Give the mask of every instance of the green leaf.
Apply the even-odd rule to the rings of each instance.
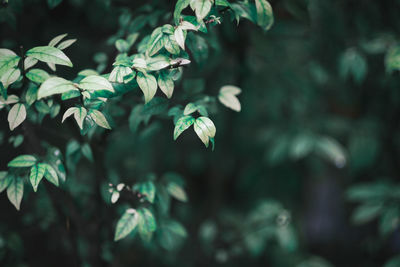
[[[66,100],[74,98],[81,96],[81,94],[79,90],[73,90],[71,91],[67,91],[69,92],[62,93],[61,98],[62,100]]]
[[[37,95],[38,87],[36,85],[32,84],[31,83],[26,93],[25,98],[26,103],[30,106],[31,105],[37,100]]]
[[[382,236],[384,236],[392,232],[397,229],[400,223],[400,213],[398,207],[388,207],[390,208],[384,210],[382,215],[380,219],[379,230]]]
[[[83,123],[85,118],[87,114],[87,110],[83,107],[80,107],[76,109],[74,113],[74,117],[77,123],[81,130],[83,129]]]
[[[145,200],[146,198],[150,203],[154,203],[155,196],[156,192],[156,188],[153,182],[151,181],[146,181],[148,182],[138,183],[140,184],[135,184],[132,189],[135,191],[136,191],[145,196]]]
[[[166,50],[170,53],[174,55],[178,55],[180,52],[180,48],[178,44],[175,39],[174,35],[165,35],[163,38],[165,39],[165,43],[164,46]]]
[[[398,46],[394,46],[389,49],[385,57],[385,66],[387,71],[390,72],[394,71],[395,70],[400,70],[400,45],[396,45]],[[0,60],[0,71],[1,69],[1,58]],[[0,72],[1,74],[1,70]]]
[[[0,95],[1,95],[3,99],[7,99],[7,90],[4,86],[2,82],[0,80]]]
[[[104,115],[104,114],[97,110],[91,109],[89,113],[90,117],[92,118],[95,123],[101,127],[108,129],[112,129],[111,128],[107,120]]]
[[[29,167],[33,166],[36,162],[37,160],[34,156],[30,155],[20,155],[9,162],[7,166],[10,167]]]
[[[188,103],[185,107],[184,111],[183,112],[184,115],[189,115],[197,111],[198,108],[196,104],[192,103]]]
[[[159,114],[166,113],[166,112],[168,108],[168,102],[165,98],[157,97],[156,97],[152,99],[152,100],[145,104],[142,113],[145,115],[154,115]]]
[[[205,145],[207,148],[209,143],[209,138],[214,138],[214,137],[216,133],[216,129],[214,124],[209,118],[205,117],[201,117],[197,118],[194,124],[194,129],[196,133],[201,140]]]
[[[346,154],[344,148],[335,140],[331,138],[327,137],[322,137],[317,140],[316,141],[316,152],[320,154],[324,157],[329,160],[333,163],[339,168],[341,168],[345,166],[347,160],[346,159]]]
[[[181,185],[172,181],[168,183],[166,187],[167,192],[173,197],[180,201],[185,202],[187,201],[187,197],[186,193]]]
[[[160,71],[158,78],[158,85],[162,92],[169,98],[171,98],[174,90],[174,83],[172,79],[169,74],[165,71]]]
[[[24,184],[23,179],[22,179],[18,177],[12,177],[11,181],[7,188],[7,194],[8,198],[10,201],[15,207],[18,211],[20,209],[20,205],[22,200],[24,189]]]
[[[115,45],[118,51],[122,53],[127,53],[130,47],[128,43],[124,40],[122,39],[118,39],[117,41],[116,39]]]
[[[48,5],[50,9],[52,9],[59,5],[62,1],[63,0],[47,0]]]
[[[181,15],[182,10],[189,6],[190,0],[178,0],[176,3],[174,11],[174,21],[176,25],[179,25],[180,21]]]
[[[116,227],[116,233],[115,231],[114,241],[117,241],[125,237],[131,233],[135,228],[138,224],[139,219],[139,215],[137,211],[134,209],[128,209],[119,220]]]
[[[32,67],[36,64],[37,64],[38,60],[34,58],[30,57],[26,57],[24,61],[24,69],[26,70]]]
[[[73,82],[64,79],[59,77],[51,77],[41,84],[38,91],[38,99],[39,99],[56,94],[60,94],[65,93],[71,91],[79,91],[75,86]]]
[[[152,33],[148,42],[147,50],[146,52],[149,56],[153,56],[155,54],[161,49],[164,47],[164,43],[165,41],[163,37],[164,33],[163,35],[162,29],[161,27],[157,27]]]
[[[21,124],[26,118],[26,109],[24,104],[17,103],[19,104],[15,104],[10,110],[8,114],[8,118],[9,126],[11,131],[13,130]]]
[[[35,103],[35,107],[39,113],[47,114],[50,113],[50,107],[43,101],[38,101]]]
[[[30,181],[32,185],[35,192],[37,191],[38,186],[44,175],[46,169],[44,164],[40,163],[38,163],[31,167],[30,174]]]
[[[180,26],[179,26],[175,29],[174,36],[176,41],[180,47],[184,50],[185,50],[185,36],[184,32]]]
[[[136,79],[138,84],[144,95],[145,99],[145,103],[149,102],[154,96],[157,90],[157,83],[156,79],[153,75],[140,72],[138,72],[137,77]]]
[[[31,56],[29,57],[35,58],[43,62],[57,64],[72,67],[73,65],[69,58],[59,49],[54,47],[48,46],[38,46],[40,47],[35,47],[27,51],[26,56]]]
[[[85,69],[81,71],[77,74],[80,76],[84,76],[83,77],[94,75],[98,76],[99,74],[98,72],[92,69]]]
[[[0,171],[0,193],[4,191],[7,188],[11,181],[10,175],[5,171]]]
[[[184,116],[177,120],[174,130],[174,140],[175,140],[179,137],[181,133],[190,127],[195,121],[195,120],[193,117],[189,116]]]
[[[351,218],[353,223],[358,224],[362,224],[370,221],[377,217],[382,211],[383,206],[382,203],[378,202],[376,203],[366,203],[358,207],[357,208],[353,213]]]
[[[152,212],[146,208],[141,208],[138,212],[139,216],[138,225],[139,233],[144,240],[148,240],[150,236],[151,239],[151,233],[155,231],[157,229],[157,225],[154,217]]]
[[[148,70],[153,71],[154,71],[166,68],[167,67],[170,65],[170,61],[169,58],[163,55],[158,55],[158,56],[150,58],[149,57],[146,61]]]
[[[8,70],[17,66],[20,59],[20,57],[14,54],[9,54],[7,55],[0,55],[0,77],[2,77],[4,73],[6,73]]]
[[[131,68],[123,66],[116,66],[110,74],[109,78],[107,79],[111,82],[123,83],[124,81],[124,77],[126,77],[128,75],[133,73],[133,71]]]
[[[68,39],[70,40],[66,40],[62,42],[58,45],[57,46],[58,49],[63,50],[67,48],[77,41],[77,39]]]
[[[265,30],[269,30],[273,24],[274,20],[272,8],[268,1],[264,0],[255,0],[255,2],[257,13],[257,24],[263,28]]]
[[[74,114],[79,108],[75,107],[70,107],[72,108],[68,108],[65,112],[62,119],[62,123],[63,123],[65,119]]]
[[[68,35],[66,32],[65,34],[61,34],[55,37],[49,42],[48,46],[54,47],[63,39]]]
[[[211,9],[212,5],[212,1],[210,0],[195,0],[194,9],[195,7],[195,12],[196,16],[199,21],[204,19],[207,16]]]
[[[48,181],[52,183],[56,186],[59,186],[59,182],[57,173],[55,169],[50,165],[46,163],[41,164],[44,166],[45,170],[44,176]]]
[[[47,72],[41,69],[31,69],[27,74],[26,72],[26,77],[33,82],[40,84],[47,80],[50,76]]]
[[[92,92],[95,91],[104,91],[115,92],[113,87],[109,81],[105,78],[100,76],[91,75],[86,77],[80,81],[79,86],[82,89],[87,90]]]
[[[87,143],[85,143],[81,148],[82,154],[91,162],[95,161],[94,160],[92,151],[90,145]]]
[[[235,86],[229,85],[221,87],[218,97],[219,100],[222,104],[231,109],[238,112],[241,110],[241,105],[239,101],[236,96],[237,95],[241,93],[241,89]]]

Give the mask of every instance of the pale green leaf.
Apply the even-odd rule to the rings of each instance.
[[[180,201],[185,202],[187,201],[187,197],[186,193],[183,188],[183,187],[176,183],[171,181],[171,182],[168,183],[166,187],[167,192],[173,197]]]
[[[79,107],[81,108],[77,108],[74,113],[74,117],[77,123],[81,130],[83,129],[83,123],[85,118],[87,114],[87,110],[83,107]]]
[[[197,111],[198,108],[196,104],[192,103],[188,103],[185,107],[184,111],[183,112],[184,115],[188,115],[192,114],[192,113]]]
[[[20,205],[22,200],[24,189],[24,184],[23,179],[22,179],[18,177],[12,177],[12,179],[10,183],[7,188],[7,195],[9,200],[15,207],[18,211],[20,209]]]
[[[50,182],[57,186],[59,186],[59,182],[57,173],[55,169],[50,165],[46,163],[41,164],[44,166],[45,170],[44,177]]]
[[[178,25],[180,21],[181,15],[182,10],[189,6],[190,0],[178,0],[176,3],[174,11],[174,21],[176,25]]]
[[[30,57],[26,57],[24,61],[24,66],[25,70],[26,70],[32,67],[36,64],[37,64],[38,60],[34,58]]]
[[[209,138],[214,138],[214,137],[216,133],[216,129],[214,124],[209,118],[205,117],[198,117],[194,123],[194,129],[196,133],[201,140],[205,145],[207,148],[209,143]]]
[[[41,69],[31,69],[30,71],[26,73],[26,77],[33,82],[40,84],[42,83],[49,78],[50,78],[50,75],[45,71]]]
[[[12,178],[8,174],[8,172],[4,171],[0,171],[0,193],[4,191],[8,186],[11,181]]]
[[[123,66],[116,66],[110,74],[108,80],[111,82],[123,83],[124,81],[124,77],[125,77],[130,74],[134,72],[133,71],[131,68]]]
[[[78,111],[79,108],[75,107],[70,107],[72,108],[68,108],[65,112],[62,119],[62,124],[64,121],[64,120],[73,114],[77,111]]]
[[[104,115],[104,114],[97,110],[92,109],[89,113],[90,117],[92,118],[95,123],[101,127],[108,129],[112,129],[111,128],[107,120]]]
[[[0,55],[0,77],[2,77],[4,73],[8,71],[8,70],[17,66],[20,59],[20,57],[16,55],[14,55],[10,54],[12,55]]]
[[[149,102],[154,96],[157,90],[157,83],[156,79],[153,75],[140,72],[138,72],[137,77],[136,79],[138,84],[144,95],[145,99],[145,103]]]
[[[12,68],[8,70],[1,76],[1,77],[0,81],[3,85],[6,89],[10,85],[18,80],[21,74],[20,70],[17,68]]]
[[[59,49],[54,47],[48,46],[38,46],[40,47],[35,47],[27,51],[26,55],[44,62],[62,65],[72,67],[73,65],[69,58]]]
[[[157,229],[157,225],[154,216],[152,212],[146,208],[141,208],[138,212],[139,218],[138,225],[139,233],[144,240],[148,240],[149,235],[151,238],[151,233],[155,231]]]
[[[178,44],[175,39],[175,37],[172,33],[172,35],[166,35],[164,36],[165,42],[164,46],[166,50],[170,53],[174,55],[178,55],[180,52],[180,48]]]
[[[8,118],[9,126],[11,131],[13,130],[21,124],[26,118],[26,109],[24,104],[17,103],[19,104],[15,104],[10,110],[8,114]]]
[[[146,61],[148,70],[153,71],[154,71],[166,68],[167,67],[170,65],[169,60],[170,62],[169,58],[163,55],[157,55],[159,56],[148,58]]]
[[[36,162],[37,160],[34,156],[30,155],[20,155],[9,162],[7,166],[10,167],[29,167],[33,166]]]
[[[172,79],[167,73],[166,71],[162,71],[159,73],[158,80],[158,85],[162,92],[169,98],[171,98],[174,90],[174,83]]]
[[[138,224],[139,219],[139,215],[137,211],[134,209],[128,209],[119,220],[116,227],[116,233],[115,231],[114,241],[117,241],[125,237],[131,233],[135,228]]]
[[[272,8],[268,1],[264,0],[255,0],[257,15],[257,24],[263,28],[265,30],[269,30],[273,24],[274,20]]]
[[[41,84],[38,91],[38,99],[39,99],[56,94],[60,94],[71,91],[79,91],[76,87],[73,82],[64,79],[59,77],[51,77]]]
[[[38,163],[31,167],[30,174],[30,181],[32,185],[35,192],[37,191],[38,186],[44,175],[46,169],[44,164],[40,163]]]
[[[178,121],[177,120],[174,130],[174,140],[176,140],[182,132],[189,128],[195,121],[195,120],[193,117],[189,116],[186,116],[179,118]]]
[[[156,192],[156,188],[153,182],[151,181],[146,181],[148,182],[138,183],[140,184],[135,184],[132,189],[137,192],[138,192],[144,196],[150,203],[154,203],[155,196]]]
[[[77,41],[77,39],[68,39],[70,40],[66,40],[62,42],[58,45],[57,46],[58,49],[63,50],[67,48]]]
[[[80,81],[79,86],[82,89],[87,90],[92,92],[95,91],[107,91],[114,92],[114,89],[110,82],[105,78],[101,76],[98,76],[92,75],[86,77]]]
[[[212,1],[210,0],[195,0],[194,7],[196,16],[199,21],[204,19],[207,16],[211,9],[212,5]]]
[[[180,47],[184,50],[185,50],[185,36],[183,31],[181,27],[179,26],[175,29],[174,36],[176,41]]]
[[[68,35],[67,33],[65,34],[61,34],[55,37],[49,42],[48,46],[54,47],[55,46],[63,39]]]
[[[150,56],[152,56],[158,52],[158,51],[164,47],[164,41],[162,29],[161,27],[157,27],[152,33],[148,42],[148,44],[146,53]]]

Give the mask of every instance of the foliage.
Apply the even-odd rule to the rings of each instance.
[[[397,266],[399,261],[398,232],[400,221],[400,206],[398,177],[399,133],[398,72],[400,68],[397,14],[387,3],[368,1],[361,7],[357,1],[278,0],[181,0],[173,1],[81,0],[65,1],[1,0],[0,17],[0,111],[3,121],[0,131],[1,159],[0,184],[2,215],[0,228],[0,266],[121,266],[146,264],[157,266],[244,266]],[[55,256],[42,256],[43,249],[51,251]]]

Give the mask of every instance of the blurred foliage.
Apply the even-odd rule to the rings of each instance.
[[[145,104],[135,80],[124,80],[119,84],[113,84],[116,94],[105,103],[97,101],[85,101],[86,107],[103,112],[112,131],[101,129],[93,123],[80,131],[74,119],[67,119],[61,124],[61,114],[76,103],[74,99],[63,101],[58,97],[36,101],[37,86],[23,87],[19,79],[6,90],[19,96],[29,107],[26,121],[12,131],[8,128],[7,113],[10,104],[1,101],[0,170],[6,170],[9,162],[19,155],[38,153],[45,164],[52,165],[60,181],[59,188],[44,181],[35,192],[26,184],[20,213],[10,204],[4,191],[0,196],[0,266],[122,266],[137,265],[160,266],[319,266],[400,266],[400,191],[399,187],[400,161],[400,94],[399,1],[347,0],[270,0],[274,17],[258,17],[254,1],[230,1],[231,8],[224,7],[227,1],[217,1],[221,8],[211,10],[205,32],[188,33],[186,39],[187,54],[181,56],[192,61],[182,72],[170,72],[175,82],[174,95],[169,101],[160,89],[153,100]],[[114,70],[113,62],[124,62],[123,53],[140,53],[146,50],[150,34],[157,27],[173,21],[174,1],[82,0],[0,0],[0,47],[11,49],[20,56],[31,48],[45,44],[57,35],[69,32],[69,37],[78,40],[65,50],[75,67],[56,66],[57,75],[78,84],[88,75],[109,74]],[[195,114],[212,118],[217,129],[214,151],[205,149],[194,131],[184,131],[175,143],[173,139],[174,126],[188,108]],[[219,90],[229,84],[242,88],[239,94]],[[0,191],[4,190],[9,176],[0,171]],[[51,75],[55,74],[53,66],[39,63]],[[191,12],[183,11],[186,22]],[[13,184],[21,182],[13,176]],[[231,99],[228,106],[223,99]]]

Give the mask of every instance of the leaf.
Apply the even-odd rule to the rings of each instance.
[[[182,29],[183,30],[190,30],[197,31],[198,29],[198,27],[187,21],[182,21],[180,26]]]
[[[36,162],[37,160],[34,156],[30,155],[20,155],[9,162],[7,166],[10,167],[29,167],[33,166]]]
[[[185,202],[187,201],[187,197],[186,193],[183,188],[183,187],[176,183],[171,181],[171,182],[168,183],[166,187],[167,192],[173,197],[180,201]]]
[[[45,170],[44,177],[50,182],[57,186],[59,186],[59,182],[57,173],[55,169],[49,164],[45,163],[41,164],[44,166]]]
[[[9,49],[4,48],[0,48],[0,58],[4,56],[15,56],[16,54],[15,52]]]
[[[335,140],[331,138],[327,137],[322,137],[317,140],[316,141],[316,152],[320,154],[324,157],[329,160],[337,166],[335,167],[341,168],[345,166],[347,160],[346,159],[346,154],[344,148]]]
[[[269,30],[273,24],[274,20],[272,8],[268,1],[264,0],[255,0],[256,9],[257,13],[257,24],[263,28],[265,30]]]
[[[228,85],[226,86],[221,87],[220,92],[218,96],[219,101],[224,105],[229,108],[230,108],[235,111],[239,112],[241,109],[241,105],[239,101],[236,96],[237,95],[241,93],[241,89],[235,86]]]
[[[139,215],[139,219],[138,224],[139,233],[143,239],[147,239],[148,236],[157,229],[157,225],[154,216],[152,212],[146,208],[142,208],[138,211]]]
[[[20,205],[22,200],[24,189],[24,183],[22,179],[18,177],[12,177],[10,184],[8,186],[7,190],[7,194],[8,198],[10,201],[15,207],[18,211],[20,209]]]
[[[174,140],[175,140],[179,137],[181,133],[190,127],[195,121],[195,120],[193,117],[189,116],[184,116],[177,120],[174,130]]]
[[[40,84],[42,83],[49,78],[50,78],[50,75],[45,71],[41,69],[31,69],[27,74],[26,72],[26,77],[33,82]]]
[[[7,97],[7,90],[4,86],[2,82],[0,80],[0,94],[3,99],[7,99],[8,95]],[[2,106],[0,103],[0,108],[2,108]]]
[[[98,72],[92,69],[85,69],[81,71],[77,74],[80,76],[87,77],[85,76],[97,75],[98,77],[99,73]]]
[[[152,181],[149,181],[145,182],[134,185],[132,189],[135,191],[136,191],[145,196],[145,200],[146,198],[150,203],[154,203],[155,196],[156,192],[156,188],[153,182]]]
[[[13,83],[18,80],[21,74],[20,70],[16,68],[12,68],[7,71],[1,76],[1,80],[0,80],[4,87],[6,88]]]
[[[138,224],[139,219],[139,215],[137,211],[134,209],[128,209],[119,220],[116,227],[116,233],[115,231],[114,241],[117,241],[125,237],[131,233],[135,228]]]
[[[180,52],[180,48],[178,44],[175,39],[175,36],[173,35],[166,35],[165,37],[164,35],[165,42],[164,46],[166,50],[170,53],[174,55],[178,55]]]
[[[63,123],[65,119],[74,114],[78,109],[77,107],[70,107],[72,108],[68,108],[64,114],[62,119],[62,123]]]
[[[64,79],[59,77],[51,77],[41,84],[38,91],[38,99],[39,99],[56,94],[60,94],[65,93],[71,91],[79,91],[75,86],[73,82]]]
[[[38,87],[35,85],[31,84],[31,85],[28,89],[25,96],[25,100],[28,105],[32,105],[36,100],[37,99],[37,95]]]
[[[205,145],[207,148],[209,143],[209,138],[214,138],[214,137],[216,133],[216,129],[214,124],[209,118],[205,117],[201,117],[197,118],[194,124],[194,129],[196,133],[201,140]]]
[[[157,27],[152,33],[148,42],[148,44],[146,52],[149,56],[153,56],[155,54],[161,49],[164,47],[164,41],[162,29],[161,27]]]
[[[77,39],[68,39],[70,40],[66,40],[62,42],[58,45],[57,46],[58,49],[63,50],[67,48],[77,41]]]
[[[131,68],[123,66],[116,66],[110,74],[110,75],[108,79],[111,82],[123,83],[124,81],[124,77],[134,72],[133,71]]]
[[[8,70],[17,66],[20,59],[20,57],[19,56],[10,54],[11,55],[0,55],[0,77],[2,77],[4,73],[6,73]]]
[[[154,76],[153,75],[140,72],[138,72],[137,77],[136,79],[138,84],[144,95],[145,99],[145,103],[149,102],[154,96],[157,90],[157,82]]]
[[[118,191],[114,191],[113,193],[112,191],[111,199],[111,203],[113,203],[113,204],[117,202],[120,196],[120,193]]]
[[[38,186],[44,175],[45,171],[46,170],[44,165],[40,163],[39,164],[35,164],[35,165],[31,167],[30,174],[30,181],[32,185],[35,192],[37,191]]]
[[[165,98],[157,97],[156,97],[152,99],[152,100],[145,104],[142,113],[145,115],[154,115],[159,114],[166,113],[166,112],[168,108],[168,102]]]
[[[8,118],[9,126],[11,131],[13,130],[21,124],[26,118],[26,109],[24,105],[19,103],[17,104],[15,104],[10,110],[8,114]]]
[[[370,221],[377,217],[381,212],[383,207],[382,203],[377,202],[379,203],[367,203],[360,206],[354,211],[351,218],[353,223],[358,224],[362,224]]]
[[[180,47],[184,50],[185,50],[185,36],[183,31],[181,27],[179,26],[175,29],[174,36],[176,41]]]
[[[34,58],[30,57],[26,57],[24,61],[24,69],[26,70],[32,67],[36,64],[37,64],[38,60]]]
[[[49,42],[48,46],[54,47],[63,39],[68,35],[66,32],[65,34],[61,34],[55,37]]]
[[[5,171],[0,171],[0,193],[4,191],[7,188],[11,181],[10,175]]]
[[[88,143],[85,143],[81,148],[82,153],[90,162],[94,162],[93,154],[90,146]]]
[[[124,40],[122,39],[118,39],[117,41],[116,39],[115,45],[118,51],[122,53],[127,53],[130,47],[128,43]]]
[[[83,123],[85,118],[87,114],[87,110],[83,107],[79,107],[81,108],[77,108],[74,113],[74,117],[77,123],[81,130],[83,129]]]
[[[89,113],[90,117],[93,119],[96,124],[102,127],[107,129],[111,129],[107,120],[104,115],[104,114],[97,110],[91,109]]]
[[[132,62],[132,67],[135,68],[143,68],[143,69],[147,68],[147,64],[145,59],[143,58],[138,58],[140,57],[133,59]]]
[[[153,71],[154,71],[166,68],[166,67],[170,66],[170,63],[169,58],[163,55],[158,55],[158,56],[150,58],[149,57],[146,61],[148,70]]]
[[[192,103],[188,103],[185,107],[184,111],[183,112],[184,115],[188,115],[192,114],[192,113],[197,111],[198,108],[196,104]]]
[[[92,92],[95,91],[104,91],[115,92],[113,87],[109,81],[105,78],[100,76],[91,75],[86,77],[80,81],[79,86],[82,89],[87,90]]]
[[[196,0],[194,5],[195,11],[196,16],[199,21],[204,19],[207,16],[211,9],[212,5],[212,4],[211,0]]]
[[[169,98],[171,98],[174,90],[174,83],[172,79],[167,73],[166,71],[162,71],[159,73],[158,80],[158,85],[162,92]]]
[[[174,21],[176,25],[178,25],[180,21],[181,15],[182,10],[189,6],[190,0],[178,0],[176,3],[174,11]]]
[[[59,49],[54,47],[48,46],[38,46],[40,47],[35,47],[31,49],[26,52],[26,56],[31,56],[29,57],[35,58],[43,62],[51,63],[56,64],[72,67],[73,65],[69,58]]]
[[[385,57],[385,63],[386,71],[391,72],[395,70],[400,70],[400,45],[396,45],[398,46],[392,46],[388,51]],[[1,58],[0,60],[0,70],[1,68]],[[1,70],[0,72],[1,74]]]
[[[70,91],[67,91],[69,92],[62,93],[61,98],[62,100],[66,100],[74,98],[79,97],[81,96],[81,92],[78,90],[74,90]]]

